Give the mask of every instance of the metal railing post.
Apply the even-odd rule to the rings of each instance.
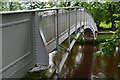
[[[55,24],[56,20],[55,21],[56,17],[55,19],[56,11],[54,9],[54,16],[53,14],[54,20],[54,37],[55,39],[57,34],[56,31],[56,22]],[[56,40],[56,42],[57,42],[57,41]]]
[[[57,16],[56,25],[56,43],[57,53],[59,53],[59,21],[58,23],[59,17],[59,9],[56,9],[56,18]],[[59,74],[59,63],[60,63],[58,59],[57,64],[57,68],[56,71],[58,77]]]
[[[84,25],[86,25],[85,13],[83,10],[84,21]]]
[[[56,9],[56,18],[57,16],[56,25],[56,42],[57,52],[59,52],[59,25],[58,20],[59,18],[58,13],[59,15],[59,11],[60,10]]]
[[[68,11],[68,39],[69,51],[70,49],[70,8]]]
[[[81,7],[80,9],[80,33],[81,31]]]
[[[34,55],[35,61],[34,63],[36,63],[36,56],[37,52],[36,43],[36,12],[32,12],[33,18],[32,16],[33,21],[33,25],[32,23],[33,29],[33,49],[35,50],[33,50],[35,57]],[[35,64],[36,66],[38,65],[36,64]]]
[[[86,27],[88,22],[87,19],[88,21],[87,17],[88,19],[87,15],[88,17],[87,13],[85,16],[86,20]]]
[[[83,41],[84,39],[84,33],[85,21],[85,17],[84,10],[82,11],[83,21],[83,26],[84,24],[83,29]]]
[[[77,34],[77,7],[76,9],[76,21],[75,30],[75,34]]]
[[[34,36],[34,46],[35,50],[33,51],[35,51],[36,65],[42,67],[40,68],[44,67],[42,68],[47,68],[47,67],[49,64],[49,56],[46,54],[48,54],[46,40],[40,26],[39,22],[41,19],[41,17],[39,17],[38,12],[34,12],[33,16],[34,14],[34,34],[33,32]]]
[[[66,30],[68,26],[68,13],[66,9]]]

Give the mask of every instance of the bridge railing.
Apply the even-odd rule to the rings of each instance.
[[[68,11],[70,10],[61,10],[61,8],[58,12],[58,15],[57,14],[55,10],[49,11],[43,11],[48,14],[47,15],[45,14],[39,15],[41,16],[40,19],[40,23],[41,23],[39,27],[42,28],[43,33],[45,37],[46,41],[48,45],[53,41],[54,41],[57,35],[56,29],[58,28],[56,26],[58,25],[59,26],[58,29],[59,27],[58,34],[60,36],[66,32],[67,30],[68,32],[69,25],[71,29],[72,28],[75,27],[78,22],[80,22],[80,17],[81,13],[80,15],[80,10],[74,10],[76,9],[72,10]],[[58,21],[57,22],[57,17],[58,17]],[[51,51],[51,50],[52,49],[48,50]],[[83,20],[82,18],[81,21]],[[69,23],[70,20],[70,24]]]
[[[93,30],[96,28],[96,24],[95,24],[93,19],[92,16],[87,13],[84,8],[81,7],[81,8],[74,9],[70,10],[66,9],[68,10],[64,9],[59,9],[58,14],[57,16],[56,10],[46,11],[42,12],[44,13],[39,16],[41,16],[40,19],[40,26],[39,26],[42,30],[45,37],[46,41],[48,45],[53,41],[55,40],[57,33],[56,31],[57,27],[56,28],[57,24],[59,26],[58,29],[59,27],[58,34],[59,36],[65,33],[69,28],[70,25],[70,29],[71,28],[76,27],[77,23],[80,23],[81,25],[90,24],[92,28],[93,27],[94,27]],[[50,51],[54,49],[50,49],[49,51]],[[58,16],[58,20],[57,22],[57,18]],[[70,15],[70,19],[69,17]],[[70,20],[70,24],[69,23]],[[81,27],[80,25],[79,27]]]
[[[87,15],[85,15],[87,19],[87,23],[91,25],[92,25],[92,26],[94,30],[94,31],[98,31],[97,30],[96,24],[91,14],[89,14],[87,10],[86,10],[85,14]]]

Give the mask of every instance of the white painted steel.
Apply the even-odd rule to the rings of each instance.
[[[49,64],[49,59],[47,47],[46,40],[44,37],[43,33],[41,29],[40,27],[39,29],[39,24],[38,24],[40,20],[39,16],[38,18],[38,14],[36,11],[35,16],[35,27],[34,25],[35,29],[34,31],[35,31],[34,35],[35,33],[35,43],[36,49],[35,53],[36,57],[35,55],[37,67],[38,66],[42,68],[43,65],[43,67],[46,66],[46,69]]]
[[[24,11],[14,12],[16,11],[8,12],[0,12],[0,57],[0,63],[1,65],[2,63],[2,69],[0,65],[0,77],[5,78],[22,78],[29,70],[35,66],[35,64],[39,65],[39,67],[46,66],[47,68],[49,62],[49,58],[48,56],[49,52],[50,52],[57,47],[56,44],[61,44],[64,40],[68,38],[68,26],[70,26],[70,35],[76,31],[76,29],[80,28],[80,32],[84,31],[84,29],[90,28],[94,35],[97,30],[96,24],[95,23],[91,15],[89,15],[83,8],[76,10],[78,11],[72,10],[70,12],[70,24],[68,24],[69,22],[68,23],[69,16],[68,11],[64,10],[60,10],[60,8],[55,8],[57,9],[52,9],[32,10]],[[59,64],[61,64],[60,69],[61,70],[65,60],[68,54],[66,54],[65,58],[63,58],[62,62]],[[73,40],[71,44],[70,45],[70,50],[71,50],[76,40]],[[59,43],[56,43],[56,33],[60,34],[58,36]],[[56,32],[56,26],[59,25],[58,28],[58,32]],[[81,33],[77,33],[79,34],[75,37],[78,38],[80,34]],[[58,15],[56,14],[56,10],[58,10]],[[84,25],[84,27],[82,30],[82,26]],[[58,22],[55,21],[58,20]]]
[[[25,76],[26,73],[33,67],[34,67],[35,63],[34,62],[33,45],[33,36],[32,38],[33,34],[32,31],[33,31],[31,23],[31,18],[32,14],[30,13],[19,13],[17,14],[2,14],[2,26],[0,28],[2,31],[2,37],[1,36],[0,38],[2,38],[2,65],[2,69],[0,69],[0,74],[2,74],[2,78],[20,78],[24,76]]]
[[[0,28],[0,70],[2,70],[2,29]],[[0,15],[0,27],[3,27],[2,26],[2,15]],[[0,80],[2,79],[2,74],[0,72]]]

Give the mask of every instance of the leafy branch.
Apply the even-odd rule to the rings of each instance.
[[[113,55],[116,47],[120,46],[120,28],[118,28],[112,36],[112,37],[108,39],[107,38],[105,42],[99,44],[99,46],[100,50],[94,53],[93,55],[98,56],[100,56],[104,54],[111,55]]]

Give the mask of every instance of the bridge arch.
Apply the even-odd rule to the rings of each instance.
[[[83,33],[84,35],[83,36],[84,40],[93,40],[94,39],[94,35],[93,37],[94,33],[93,32],[90,28],[86,28],[86,30],[85,28]]]
[[[94,25],[87,24],[83,25],[82,26],[82,30],[83,34],[86,33],[86,30],[89,30],[87,31],[91,30],[92,34],[94,39],[96,39],[97,35],[98,34],[96,34],[98,30],[95,23]]]

